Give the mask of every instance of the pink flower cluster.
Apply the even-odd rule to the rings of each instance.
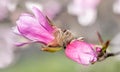
[[[27,42],[29,43],[34,42],[38,42],[42,43],[46,45],[50,48],[50,47],[54,46],[52,47],[60,47],[56,44],[55,46],[55,42],[57,42],[60,40],[56,40],[56,30],[57,31],[62,29],[55,27],[57,26],[52,25],[52,23],[40,10],[35,7],[33,7],[33,14],[35,15],[27,14],[22,14],[16,23],[17,23],[17,25],[14,31],[18,33],[20,35],[30,40],[32,42]],[[62,45],[65,45],[65,52],[66,56],[74,61],[78,62],[79,64],[88,65],[93,63],[97,61],[98,57],[98,54],[101,50],[101,48],[96,46],[96,45],[88,43],[82,40],[73,39],[72,41],[71,39],[71,41],[64,44]],[[62,31],[61,36],[64,36],[64,34],[68,34],[63,32]],[[63,44],[65,42],[63,38]],[[61,35],[59,34],[57,36],[58,37]],[[52,45],[49,47],[50,43]],[[23,44],[27,44],[28,43],[23,43]],[[62,40],[62,37],[60,37],[61,38]]]

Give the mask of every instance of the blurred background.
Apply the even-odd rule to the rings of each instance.
[[[67,29],[71,31],[76,37],[82,36],[85,37],[86,41],[90,42],[91,43],[99,44],[98,39],[96,34],[97,30],[102,36],[105,42],[107,40],[112,40],[108,51],[113,52],[115,52],[120,51],[120,0],[0,0],[0,72],[100,72],[104,71],[105,72],[119,72],[120,70],[120,56],[112,57],[105,60],[101,62],[98,62],[93,65],[87,66],[83,66],[76,63],[72,61],[67,58],[66,57],[63,50],[59,52],[53,53],[49,53],[40,51],[40,44],[30,44],[29,46],[19,47],[15,47],[14,44],[18,41],[23,41],[25,40],[12,32],[12,27],[16,26],[16,21],[20,15],[20,14],[25,12],[29,13],[33,13],[31,11],[31,7],[34,6],[38,7],[38,8],[46,14],[55,24],[57,26],[63,29]]]

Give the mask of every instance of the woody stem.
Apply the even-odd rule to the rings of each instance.
[[[107,53],[105,56],[106,59],[108,57],[120,55],[120,52],[115,52],[117,53]]]

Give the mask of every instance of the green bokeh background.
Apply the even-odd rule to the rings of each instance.
[[[115,60],[115,58],[113,57],[107,59],[101,62],[98,62],[93,65],[88,66],[84,66],[76,63],[77,62],[73,62],[73,61],[68,59],[64,54],[64,51],[63,50],[58,52],[54,53],[43,52],[39,50],[40,49],[35,47],[37,46],[31,46],[31,48],[25,49],[21,51],[20,52],[20,57],[16,63],[12,65],[7,68],[3,69],[0,70],[0,72],[120,72],[120,61]]]

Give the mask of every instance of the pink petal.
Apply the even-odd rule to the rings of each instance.
[[[31,44],[26,42],[24,43],[14,43],[16,44],[14,45],[18,47],[23,46],[27,44]]]
[[[41,24],[48,32],[52,33],[53,31],[53,29],[46,18],[47,17],[42,14],[42,13],[38,8],[34,7],[33,8],[33,12],[35,16],[38,20],[39,24]]]
[[[23,14],[25,15],[21,15],[19,19],[16,23],[17,23],[17,27],[18,27],[20,33],[25,37],[31,40],[35,40],[36,41],[37,40],[44,43],[49,43],[53,38],[53,37],[47,30],[43,28],[44,27],[40,25],[35,18],[28,14]]]
[[[20,47],[21,46],[25,46],[23,45],[34,43],[38,41],[29,41],[29,42],[17,43],[15,43],[15,46]]]
[[[12,27],[12,31],[17,34],[20,35],[21,35],[21,34],[16,26],[14,27]]]

